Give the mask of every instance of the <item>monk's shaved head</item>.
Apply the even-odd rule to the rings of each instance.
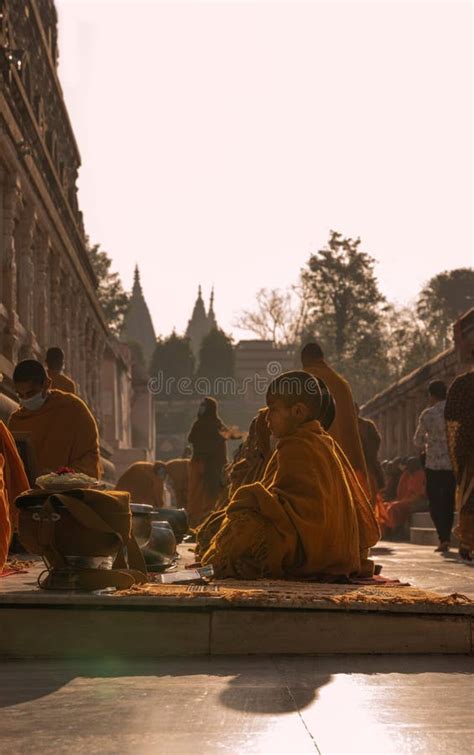
[[[13,380],[15,384],[26,383],[32,383],[39,387],[43,387],[47,381],[47,374],[42,364],[36,360],[24,360],[17,364],[13,373]]]
[[[46,363],[48,367],[53,370],[62,370],[64,363],[64,353],[62,349],[58,347],[52,347],[47,350],[46,357]]]
[[[324,353],[320,345],[316,342],[312,342],[305,345],[301,352],[301,361],[303,367],[307,367],[324,358]]]
[[[322,393],[321,388],[317,380],[306,372],[297,370],[283,373],[272,381],[267,392],[267,403],[271,403],[274,400],[278,399],[289,408],[299,403],[307,407],[309,413],[308,420],[320,419],[322,407]]]

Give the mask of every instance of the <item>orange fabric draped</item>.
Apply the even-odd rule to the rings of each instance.
[[[323,360],[319,360],[304,370],[323,380],[326,384],[335,402],[336,410],[335,420],[327,432],[338,443],[355,471],[361,471],[365,479],[367,479],[367,471],[364,453],[359,432],[358,419],[350,386],[348,382],[334,370]]]
[[[202,558],[202,564],[212,564],[217,577],[242,578],[246,579],[300,577],[319,575],[346,575],[360,573],[367,565],[367,549],[377,542],[379,533],[370,505],[359,484],[352,469],[332,438],[322,430],[318,421],[312,421],[304,424],[290,435],[280,439],[262,481],[240,487],[226,509],[224,521]]]
[[[4,423],[0,421],[0,454],[3,456],[5,464],[3,473],[5,490],[9,507],[9,516],[12,529],[16,529],[17,523],[18,513],[14,503],[18,496],[30,488],[29,482],[26,475],[23,464],[18,452],[13,438]]]
[[[397,494],[397,500],[384,504],[382,512],[379,509],[379,523],[384,529],[384,531],[393,530],[403,525],[409,518],[412,506],[416,502],[426,498],[426,477],[423,469],[420,469],[411,474],[407,469],[402,474],[398,483]]]
[[[189,459],[173,459],[165,463],[167,474],[172,484],[176,500],[176,506],[179,508],[187,508],[188,502],[189,479],[190,469],[190,463]]]
[[[205,469],[206,463],[204,459],[198,458],[191,460],[190,464],[189,479],[188,504],[187,508],[190,527],[194,528],[201,524],[206,517],[214,508],[218,500],[218,495],[210,490],[206,484],[205,473]]]
[[[51,381],[51,388],[57,390],[67,393],[75,394],[77,393],[76,386],[75,382],[70,378],[64,374],[57,372],[48,370],[48,375]]]
[[[133,463],[123,474],[119,479],[116,485],[116,490],[127,491],[130,493],[132,503],[139,503],[153,506],[155,508],[162,508],[164,503],[163,494],[164,483],[162,477],[155,473],[155,464],[152,462],[142,462]]]
[[[5,468],[5,460],[2,454],[0,454],[0,574],[3,570],[7,559],[11,534],[11,528],[9,516],[9,506],[4,474]]]
[[[40,409],[33,411],[21,408],[12,414],[8,424],[11,432],[22,431],[31,433],[31,439],[37,462],[39,473],[55,471],[63,465],[98,479],[101,475],[98,428],[94,418],[87,406],[79,397],[56,390],[51,390],[44,405]]]

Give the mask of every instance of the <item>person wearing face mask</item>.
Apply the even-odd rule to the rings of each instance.
[[[20,406],[10,417],[8,425],[13,435],[16,431],[29,432],[38,467],[39,473],[55,472],[59,468],[65,466],[98,479],[101,475],[98,428],[93,416],[85,403],[75,395],[51,389],[51,383],[42,364],[35,360],[25,360],[17,364],[13,374],[13,379]]]

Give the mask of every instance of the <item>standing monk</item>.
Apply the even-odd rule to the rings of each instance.
[[[63,373],[64,367],[64,352],[58,347],[52,347],[48,349],[46,356],[46,361],[48,376],[51,381],[51,388],[68,393],[76,394],[76,386],[74,381]]]
[[[360,481],[368,488],[368,477],[365,459],[358,427],[357,414],[349,383],[324,361],[324,354],[318,343],[308,343],[301,352],[301,358],[303,369],[314,377],[322,379],[327,386],[334,400],[336,408],[336,416],[328,432],[341,448],[355,471]]]
[[[226,445],[226,438],[228,430],[219,417],[217,403],[214,398],[206,397],[200,404],[197,418],[192,427],[188,440],[192,444],[193,450],[190,466],[190,472],[188,506],[188,514],[191,527],[197,527],[214,508],[220,495],[224,491],[223,476],[223,470],[227,462]]]
[[[367,468],[370,492],[371,505],[375,507],[377,500],[385,486],[385,481],[383,472],[379,457],[379,452],[381,444],[381,437],[377,428],[373,421],[360,416],[359,407],[356,403],[355,405],[358,416],[358,427],[364,453]]]
[[[98,479],[101,475],[98,428],[94,418],[86,405],[81,399],[74,395],[51,389],[51,381],[48,377],[42,364],[35,360],[24,360],[17,365],[13,374],[13,379],[21,407],[13,413],[9,420],[9,429],[14,435],[16,431],[29,433],[40,473],[51,472],[65,466]]]

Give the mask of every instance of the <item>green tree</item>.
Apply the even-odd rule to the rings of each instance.
[[[158,339],[151,362],[151,375],[155,380],[157,388],[157,397],[170,394],[175,395],[179,392],[178,381],[183,378],[192,378],[194,371],[194,360],[189,339],[178,335],[174,332],[168,337]]]
[[[431,278],[421,290],[417,304],[417,314],[435,340],[438,352],[450,345],[453,341],[452,326],[455,320],[466,311],[474,306],[474,268],[460,268],[450,271],[445,271]]]
[[[127,309],[130,297],[124,290],[119,274],[115,272],[111,272],[112,261],[106,252],[101,250],[98,244],[91,246],[87,241],[87,252],[95,275],[97,280],[97,286],[96,293],[103,310],[105,317],[110,329],[114,334],[118,335],[121,330],[125,313]]]
[[[220,379],[233,378],[234,374],[235,360],[234,349],[231,338],[218,328],[214,328],[210,332],[202,341],[199,354],[199,361],[198,376],[207,378],[217,384],[216,393],[221,395],[224,391],[224,386],[220,387],[216,382]]]
[[[389,367],[390,382],[394,382],[416,369],[433,357],[439,352],[436,341],[424,323],[418,318],[416,309],[409,307],[397,308],[393,306],[388,306],[384,322],[385,337]]]
[[[349,379],[359,401],[365,401],[389,382],[389,371],[384,334],[384,318],[387,305],[384,297],[381,293],[374,272],[374,259],[360,249],[360,239],[345,238],[339,233],[331,231],[327,246],[311,256],[306,269],[302,271],[302,280],[306,290],[309,319],[305,341],[310,334],[319,341],[330,362]]]

